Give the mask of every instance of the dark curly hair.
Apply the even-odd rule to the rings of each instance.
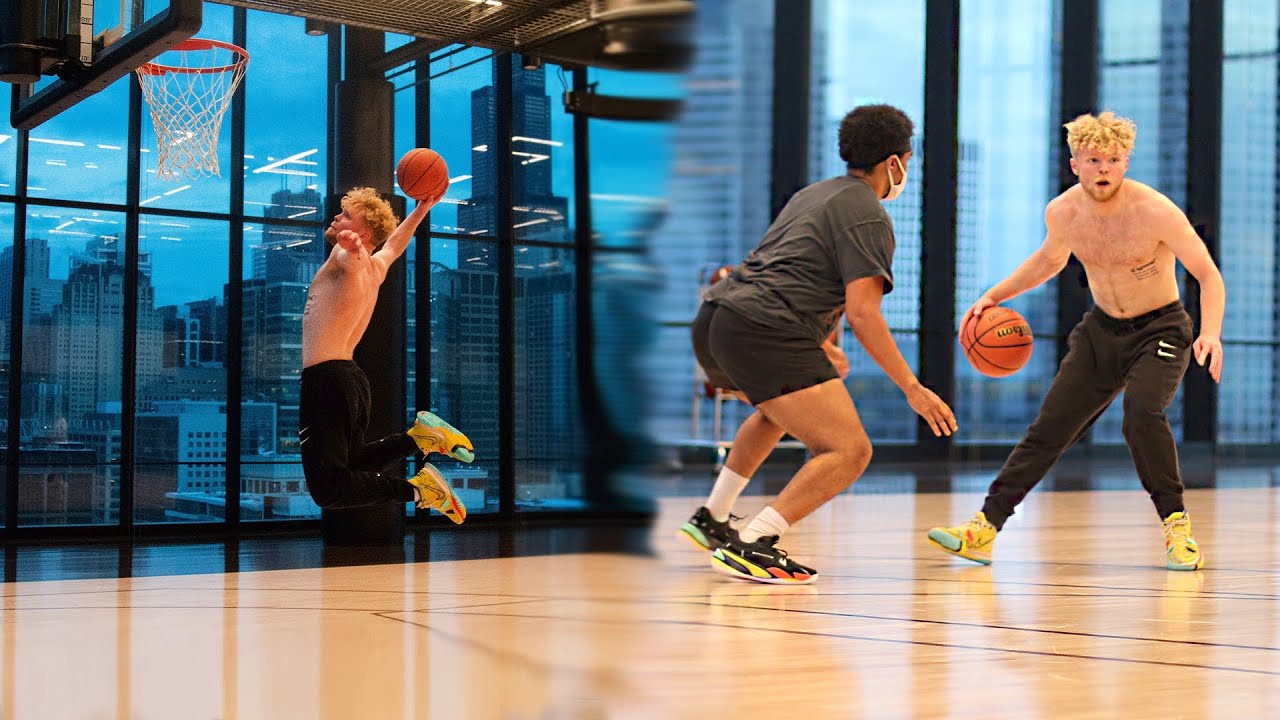
[[[838,135],[840,156],[850,169],[867,170],[894,154],[904,154],[911,150],[910,139],[913,133],[913,123],[905,113],[897,108],[886,104],[859,106],[847,114],[841,122]]]

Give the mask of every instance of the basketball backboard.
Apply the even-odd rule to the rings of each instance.
[[[202,24],[202,0],[11,0],[0,5],[0,81],[13,84],[11,123],[15,129],[30,129],[106,87],[178,43],[195,36]]]

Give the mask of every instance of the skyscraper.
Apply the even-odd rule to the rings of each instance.
[[[576,416],[576,366],[571,355],[575,333],[575,285],[573,281],[572,250],[518,245],[514,250],[517,402],[515,458],[523,464],[518,481],[535,500],[565,494],[568,470],[547,458],[565,458],[576,461],[572,418]],[[480,453],[495,453],[498,447],[498,397],[495,386],[498,375],[498,252],[495,243],[458,242],[456,268],[434,262],[431,268],[431,396],[434,410],[466,431]],[[552,137],[551,98],[547,95],[545,69],[527,70],[514,66],[512,80],[513,221],[516,241],[572,242],[568,226],[568,198],[553,193],[552,159],[562,143]],[[458,207],[458,223],[462,232],[492,231],[496,211],[497,155],[488,144],[497,132],[495,90],[492,85],[472,91],[472,186],[476,193]]]
[[[71,270],[63,287],[61,301],[52,312],[55,338],[55,377],[63,386],[67,422],[72,425],[99,411],[102,406],[120,402],[120,378],[123,355],[124,267],[118,241],[113,236],[91,240],[83,254],[72,258]],[[145,270],[139,274],[136,352],[138,386],[144,386],[155,379],[160,372],[163,348],[163,334],[160,318],[154,307],[154,295],[149,276],[149,257],[142,255],[139,264]]]
[[[277,441],[269,453],[294,453],[298,451],[298,401],[300,388],[302,321],[310,282],[326,257],[322,230],[263,223],[261,244],[252,247],[252,277],[243,281],[241,322],[243,330],[243,397],[246,402],[270,403],[278,406]],[[265,212],[266,217],[281,219],[314,219],[320,212],[321,198],[316,190],[310,188],[300,191],[280,190],[272,194],[272,204]],[[201,327],[217,308],[203,305],[192,309],[192,314],[202,318]]]
[[[277,452],[298,452],[298,401],[300,388],[302,320],[308,289],[306,282],[254,278],[244,281],[242,295],[243,351],[243,397],[245,401],[273,403],[279,407]]]
[[[553,138],[551,128],[551,99],[546,92],[545,67],[530,71],[513,64],[512,75],[513,223],[517,239],[556,242],[572,242],[568,229],[568,198],[553,194],[551,157],[563,143]],[[472,184],[475,194],[458,207],[459,232],[495,232],[498,153],[489,144],[496,135],[497,122],[495,65],[495,83],[472,91]]]
[[[24,318],[28,320],[35,316],[49,314],[61,298],[61,281],[50,279],[50,250],[48,242],[44,238],[32,237],[27,239],[25,251],[24,306]],[[11,316],[11,296],[13,277],[13,248],[7,247],[0,251],[0,318],[7,319]]]

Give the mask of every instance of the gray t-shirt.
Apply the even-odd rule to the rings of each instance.
[[[855,279],[882,276],[886,295],[894,287],[891,267],[895,246],[892,223],[872,188],[865,181],[846,175],[819,182],[796,192],[767,231],[761,243],[731,275],[705,291],[704,299],[728,307],[762,326],[804,331],[820,342],[836,328],[844,308],[846,286]]]

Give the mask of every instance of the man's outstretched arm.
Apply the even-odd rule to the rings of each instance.
[[[389,267],[404,253],[416,230],[435,202],[431,201],[419,201],[414,209],[389,236],[380,249],[375,252],[372,257],[384,277]]]

